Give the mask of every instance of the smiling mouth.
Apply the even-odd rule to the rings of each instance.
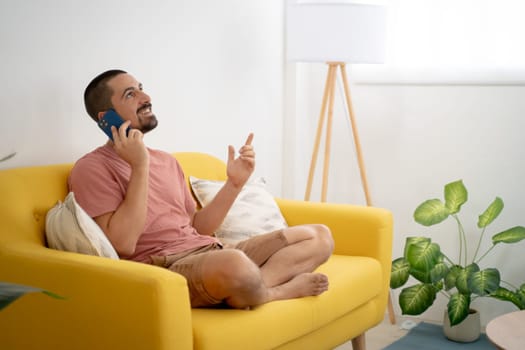
[[[150,104],[146,104],[137,110],[137,114],[141,116],[147,116],[152,115],[152,111],[151,109],[152,105]]]

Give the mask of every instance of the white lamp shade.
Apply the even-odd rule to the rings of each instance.
[[[379,63],[384,62],[386,42],[386,7],[379,5],[357,3],[341,2],[337,3],[333,2],[328,3],[307,1],[287,0],[286,32],[287,32],[286,52],[288,61],[317,62]]]

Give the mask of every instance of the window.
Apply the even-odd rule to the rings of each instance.
[[[383,65],[353,65],[354,80],[359,83],[400,83],[433,84],[438,83],[455,84],[525,84],[525,23],[522,19],[525,14],[525,1],[515,0],[392,0],[384,2],[388,5],[388,29],[387,62]]]

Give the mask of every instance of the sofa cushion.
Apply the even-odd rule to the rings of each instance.
[[[66,196],[64,202],[59,202],[47,212],[46,219],[46,226],[45,230],[48,246],[55,249],[85,254],[106,257],[114,259],[119,259],[118,255],[106,236],[97,224],[78,204],[75,199],[73,191]]]
[[[223,243],[228,244],[233,244],[259,234],[270,232],[287,227],[287,225],[272,195],[267,191],[265,181],[262,177],[249,182],[245,185],[232,206],[223,222],[215,233],[216,237]],[[205,180],[190,176],[189,179],[192,190],[201,206],[206,206],[215,196],[224,184],[224,181]]]
[[[315,331],[321,327],[328,324],[369,303],[382,292],[382,271],[379,261],[368,257],[334,255],[325,263],[316,270],[327,275],[330,283],[329,290],[318,296],[271,302],[250,310],[217,309],[194,309],[192,314],[194,335],[194,349],[205,349],[214,348],[214,344],[220,344],[225,349],[271,349]],[[242,329],[259,330],[256,332],[242,332]],[[370,313],[370,318],[377,318],[376,313]],[[363,319],[363,325],[372,321]],[[374,304],[371,309],[376,309]],[[312,349],[317,348],[312,344]]]

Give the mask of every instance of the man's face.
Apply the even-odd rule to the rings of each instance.
[[[125,120],[131,120],[131,127],[139,130],[144,133],[148,132],[156,127],[158,123],[156,116],[152,112],[151,99],[143,90],[142,84],[137,81],[134,77],[128,74],[120,74],[108,81],[108,86],[112,89],[113,93],[111,97],[111,101],[116,112]]]

